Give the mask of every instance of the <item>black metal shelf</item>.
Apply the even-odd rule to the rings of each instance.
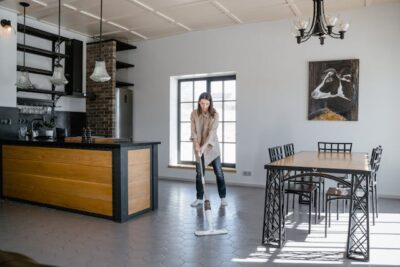
[[[115,41],[116,43],[116,51],[123,51],[127,50],[136,49],[137,47],[133,45],[123,42],[120,41],[115,39],[107,39],[109,40],[104,40],[101,42],[106,42]],[[88,43],[89,44],[98,44],[99,42],[100,41],[97,41]]]
[[[59,34],[54,34],[44,31],[28,26],[25,26],[25,28],[26,34],[49,40],[54,41],[58,41],[59,36],[57,35]],[[19,23],[18,22],[17,28],[18,32],[23,32],[24,30],[24,25]],[[68,41],[71,39],[61,36],[60,39],[62,41]]]
[[[27,53],[34,54],[46,57],[53,58],[57,58],[59,54],[51,51],[38,48],[21,44],[17,44],[17,50],[20,51],[24,51],[24,46]],[[63,58],[67,55],[64,54],[60,54],[60,57]]]
[[[132,49],[136,49],[137,47],[133,45],[119,41],[115,39],[112,40],[116,41],[116,51],[123,51]]]
[[[132,64],[127,63],[119,61],[116,61],[116,68],[118,69],[131,68],[135,66]]]
[[[118,81],[116,81],[116,87],[125,87],[134,86],[134,85],[133,83],[129,83]]]
[[[38,106],[47,106],[52,107],[55,103],[57,101],[53,100],[43,99],[27,98],[21,97],[17,97],[17,105],[21,105]]]
[[[31,89],[17,88],[17,91],[20,92],[25,92],[36,93],[47,94],[51,95],[64,96],[66,95],[65,92],[61,91],[54,91],[43,89]]]
[[[29,67],[25,67],[26,71],[33,74],[39,74],[44,75],[51,76],[53,75],[52,71]],[[17,71],[23,71],[24,67],[20,65],[17,65]]]

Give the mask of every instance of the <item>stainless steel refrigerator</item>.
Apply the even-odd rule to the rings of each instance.
[[[116,98],[115,111],[116,119],[115,138],[133,138],[133,93],[130,89],[124,88],[115,88]]]

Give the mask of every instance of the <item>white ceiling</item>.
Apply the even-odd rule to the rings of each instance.
[[[297,16],[312,16],[312,0],[182,0],[103,0],[103,35],[107,38],[116,38],[122,40],[136,41],[146,39],[153,39],[193,31],[209,29],[239,24],[293,18]],[[99,32],[100,0],[62,0],[61,24],[63,28],[90,36],[97,36]],[[52,24],[58,25],[58,0],[25,0],[32,5],[27,10],[27,16]],[[326,13],[336,14],[340,11],[357,8],[364,8],[369,6],[391,2],[400,2],[400,0],[325,0]],[[0,0],[0,6],[22,12],[17,0]]]

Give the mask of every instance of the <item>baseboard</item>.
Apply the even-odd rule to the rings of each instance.
[[[244,183],[228,181],[225,179],[226,184],[230,186],[237,186],[255,188],[265,188],[265,185],[255,184]],[[179,178],[175,177],[159,176],[159,179],[164,180],[176,181],[185,182],[189,182],[194,184],[195,180],[195,178]],[[207,180],[206,183],[216,184],[216,181],[214,180]]]
[[[265,185],[255,184],[244,183],[236,182],[229,181],[225,180],[226,184],[230,186],[238,186],[254,188],[265,188]],[[164,180],[176,181],[185,182],[189,182],[194,184],[195,180],[194,178],[179,178],[175,177],[159,176],[159,179]],[[400,195],[384,194],[379,194],[379,198],[392,199],[400,199]],[[207,183],[216,184],[216,182],[217,181],[213,180],[208,181],[207,179]]]
[[[378,194],[379,198],[394,199],[400,199],[400,195],[384,194]]]

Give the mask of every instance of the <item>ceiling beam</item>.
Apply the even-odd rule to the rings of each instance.
[[[297,6],[294,2],[293,0],[285,0],[287,5],[288,5],[293,14],[297,17],[302,17],[302,13],[301,12]]]
[[[235,22],[239,24],[240,24],[244,22],[240,19],[227,8],[219,2],[214,0],[210,0],[209,2],[215,7],[219,10],[225,15],[227,16]]]
[[[125,0],[140,7],[146,10],[151,13],[160,17],[172,24],[176,24],[175,25],[188,31],[192,31],[193,30],[182,23],[177,21],[169,16],[163,13],[144,3],[138,0]],[[138,34],[134,31],[132,31],[130,32],[136,35]]]

